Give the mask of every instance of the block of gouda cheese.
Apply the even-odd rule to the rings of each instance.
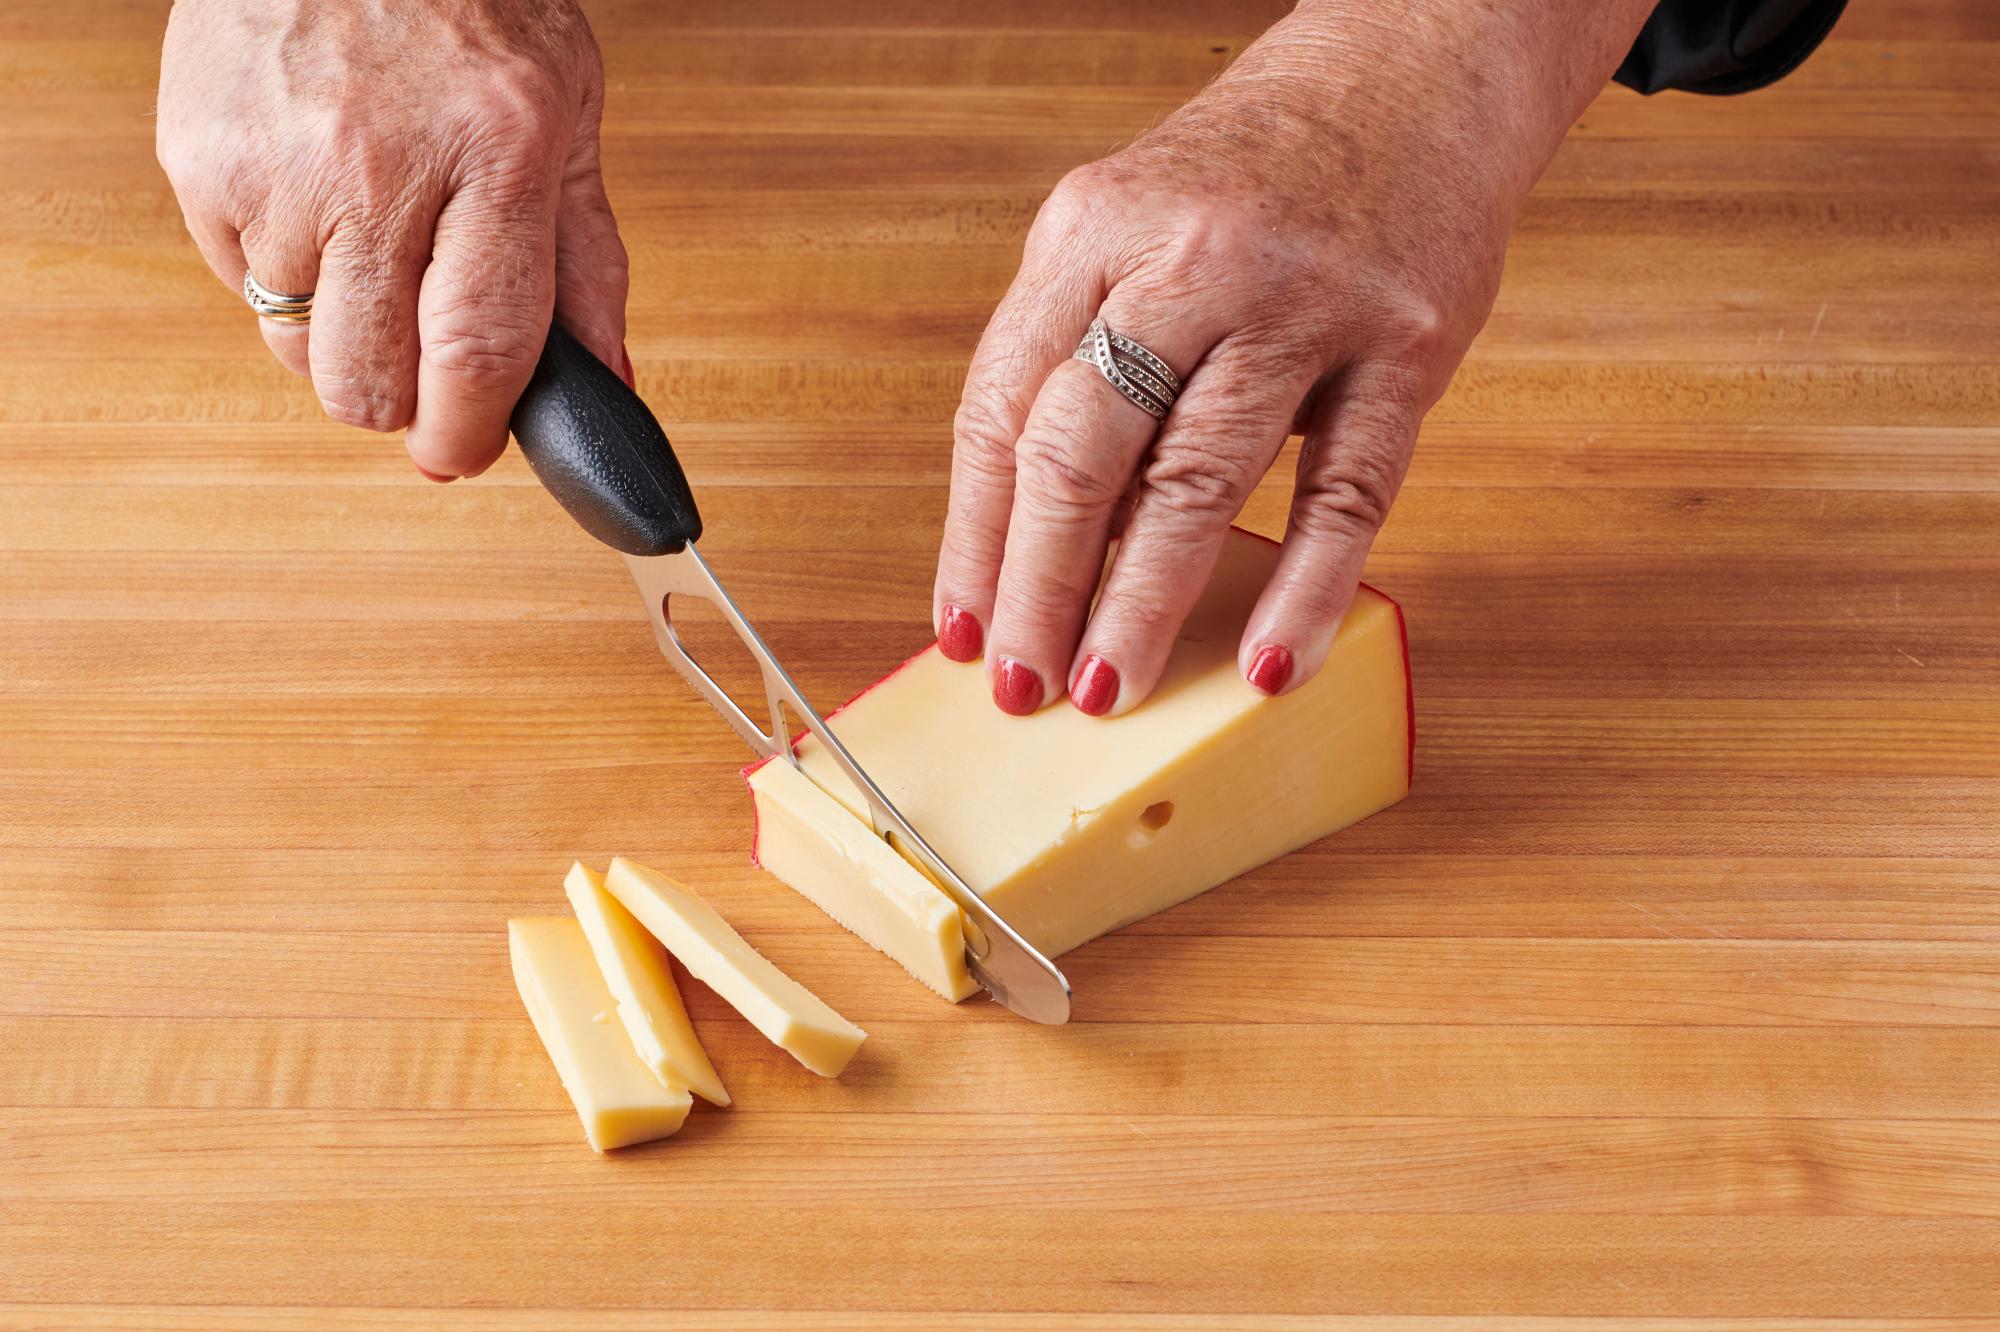
[[[679,1130],[692,1105],[688,1091],[663,1085],[641,1061],[613,1011],[616,1004],[604,982],[580,924],[564,917],[509,920],[510,957],[517,986],[535,1027],[581,1119],[590,1145],[600,1151],[668,1136]]]
[[[698,979],[713,989],[765,1036],[821,1076],[838,1077],[864,1040],[866,1035],[758,953],[705,901],[671,878],[621,857],[613,860],[605,879],[608,890]]]
[[[616,1006],[616,1011],[641,1059],[664,1084],[693,1091],[714,1105],[727,1106],[731,1101],[694,1031],[672,976],[666,951],[606,889],[601,875],[576,862],[565,879],[565,889]]]
[[[1108,931],[1155,913],[1398,802],[1409,788],[1414,730],[1402,616],[1395,603],[1366,585],[1357,593],[1322,672],[1291,694],[1269,699],[1244,682],[1235,662],[1242,628],[1276,561],[1276,545],[1232,529],[1213,579],[1184,626],[1156,694],[1124,716],[1091,719],[1063,701],[1022,719],[993,707],[981,663],[957,664],[928,648],[835,714],[834,728],[862,765],[966,881],[1044,952],[1058,956]],[[796,751],[810,782],[775,760],[749,770],[758,821],[756,860],[948,998],[963,997],[956,943],[923,906],[928,880],[894,854],[874,853],[864,803],[816,740],[807,735]]]

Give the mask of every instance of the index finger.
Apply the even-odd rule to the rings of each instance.
[[[1015,452],[1019,471],[996,598],[991,652],[995,702],[1005,711],[1026,714],[1072,686],[1071,662],[1103,565],[1113,518],[1162,424],[1106,379],[1096,364],[1069,360],[1049,376],[1035,402]],[[1126,282],[1113,289],[1101,309],[1107,332],[1134,340],[1181,377],[1189,374],[1215,334],[1211,319],[1186,307],[1166,317],[1171,305],[1142,283]],[[1090,692],[1116,696],[1116,677],[1100,667],[1093,671]]]
[[[421,346],[417,406],[406,437],[406,448],[420,469],[446,476],[478,475],[505,450],[510,415],[530,377],[546,339],[554,302],[555,190],[516,190],[476,184],[454,196],[439,214],[431,262],[421,282],[417,327]]]
[[[989,632],[1014,495],[1015,448],[1041,385],[1074,349],[1102,295],[1103,285],[1095,264],[1053,246],[1031,246],[1029,255],[988,324],[973,359],[955,420],[950,494],[934,590],[934,620],[942,652],[956,661],[977,659]]]

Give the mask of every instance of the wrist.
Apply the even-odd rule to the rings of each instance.
[[[1255,104],[1279,126],[1295,126],[1300,137],[1353,145],[1345,155],[1400,154],[1399,131],[1421,139],[1455,138],[1473,144],[1509,191],[1525,196],[1568,130],[1606,83],[1631,46],[1656,0],[1549,0],[1491,5],[1474,0],[1302,0],[1294,11],[1266,32],[1195,103]]]

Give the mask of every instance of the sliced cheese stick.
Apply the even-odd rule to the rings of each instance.
[[[672,1135],[682,1126],[692,1104],[686,1089],[665,1087],[640,1060],[624,1030],[613,1015],[614,1001],[605,985],[583,931],[576,921],[563,918],[528,918],[509,921],[510,956],[517,986],[533,1023],[580,1118],[591,1146],[601,1151]]]
[[[698,979],[711,987],[765,1036],[821,1076],[837,1077],[863,1042],[866,1035],[758,953],[701,898],[671,878],[621,857],[613,860],[605,880],[607,889]]]
[[[602,875],[576,862],[565,879],[565,890],[616,1005],[617,1014],[641,1059],[665,1086],[689,1089],[714,1105],[728,1106],[729,1096],[698,1039],[671,974],[666,949],[605,889]]]

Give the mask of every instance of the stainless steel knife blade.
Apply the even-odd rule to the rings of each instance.
[[[661,555],[624,555],[646,605],[661,652],[758,754],[798,766],[787,712],[822,743],[868,804],[873,830],[911,857],[961,910],[970,973],[998,1002],[1038,1023],[1061,1024],[1070,1020],[1071,990],[1062,972],[983,900],[904,817],[813,708],[689,539],[678,552]],[[758,664],[765,690],[770,727],[761,727],[689,651],[675,628],[671,603],[675,596],[695,596],[716,608]]]

